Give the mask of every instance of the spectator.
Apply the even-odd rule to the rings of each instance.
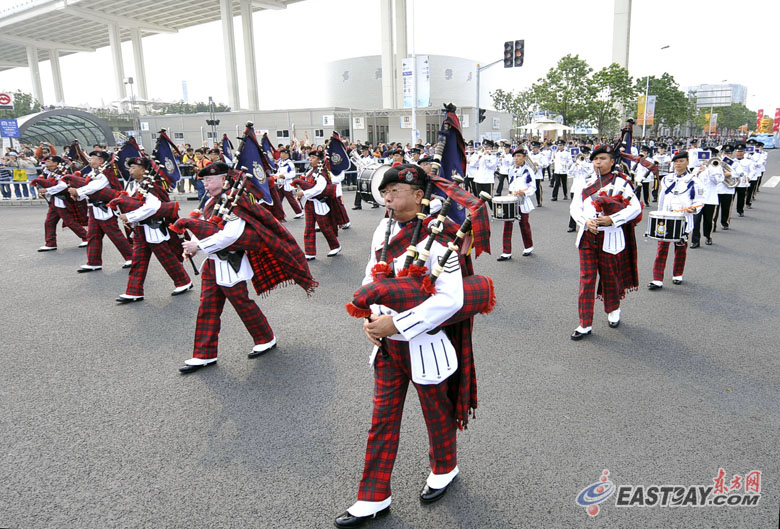
[[[0,192],[2,195],[2,200],[11,200],[11,184],[13,176],[13,169],[7,166],[9,159],[7,156],[3,156],[0,160]]]

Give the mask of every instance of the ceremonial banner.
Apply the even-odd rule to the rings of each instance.
[[[657,97],[656,95],[648,95],[646,103],[646,107],[647,125],[651,125],[654,124],[654,115]]]
[[[764,110],[760,108],[757,112],[756,131],[760,130],[762,119],[764,114]]]
[[[263,152],[257,139],[256,134],[252,126],[247,126],[244,133],[244,141],[241,151],[238,156],[238,168],[247,172],[250,180],[254,186],[257,193],[256,198],[261,201],[273,206],[273,200],[268,186],[267,175],[271,170],[268,160],[267,155]]]
[[[776,108],[775,116],[772,131],[775,132],[780,132],[780,108]]]
[[[646,103],[646,99],[644,95],[640,95],[638,98],[636,125],[644,125],[645,111]]]
[[[430,73],[429,56],[418,56],[415,58],[408,58],[402,59],[402,78],[403,108],[412,108],[414,105],[414,89],[416,84],[416,99],[417,107],[430,107]]]

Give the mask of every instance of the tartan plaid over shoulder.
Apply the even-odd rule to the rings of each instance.
[[[247,223],[247,228],[255,232],[258,236],[256,248],[246,251],[254,272],[252,283],[257,293],[262,296],[278,286],[294,282],[311,295],[318,284],[312,276],[303,252],[290,232],[274,217],[272,213],[257,203],[252,204],[243,195],[232,211]],[[235,246],[242,242],[241,238],[228,249],[244,249]]]

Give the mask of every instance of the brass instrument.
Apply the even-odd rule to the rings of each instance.
[[[724,155],[723,159],[716,158],[720,163],[714,167],[721,166],[724,173],[724,185],[729,188],[736,188],[739,183],[739,179],[733,176],[733,171],[729,162],[734,160]]]
[[[538,169],[537,165],[535,163],[531,158],[530,155],[526,155],[526,157],[525,164],[529,165],[531,170],[534,175],[537,173]]]

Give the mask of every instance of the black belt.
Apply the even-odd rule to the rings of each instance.
[[[215,254],[220,260],[225,261],[233,268],[236,273],[238,273],[240,269],[244,254],[244,250],[236,251],[221,250],[215,253]]]
[[[108,208],[107,203],[103,201],[93,200],[88,200],[89,204],[102,210],[103,212],[108,213]]]
[[[167,231],[168,223],[164,220],[155,220],[148,218],[140,222],[140,224],[148,226],[152,229],[158,229],[165,235],[167,235]]]

